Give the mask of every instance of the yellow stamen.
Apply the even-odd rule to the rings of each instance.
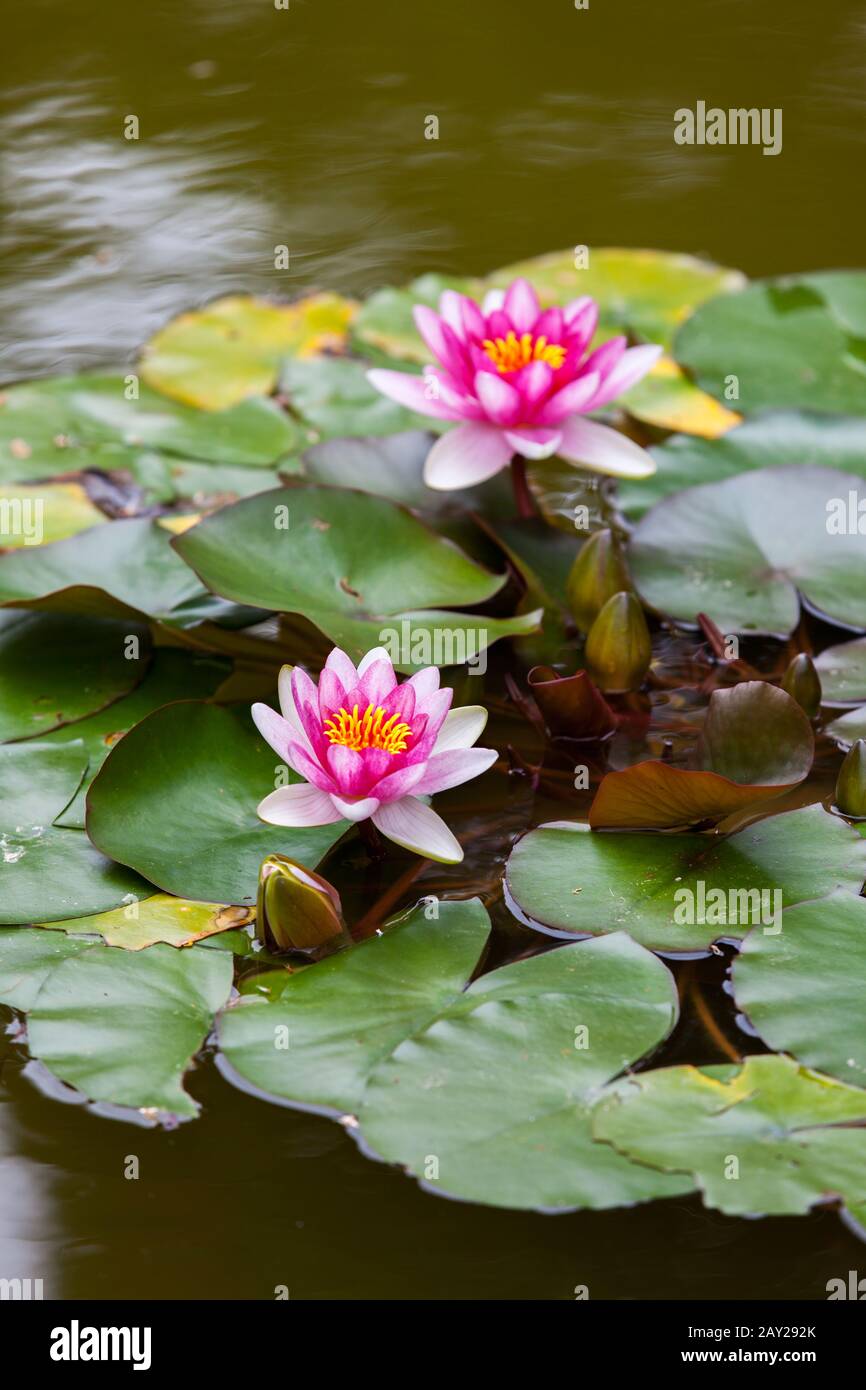
[[[344,707],[324,722],[323,731],[331,744],[347,747],[355,751],[373,748],[393,755],[407,750],[407,738],[412,737],[412,728],[404,722],[398,722],[398,715],[393,714],[386,719],[382,706],[373,707],[370,703],[361,716],[357,703],[350,714]]]
[[[514,331],[510,331],[506,338],[487,339],[482,342],[485,352],[501,374],[516,371],[534,361],[545,361],[553,368],[557,369],[562,366],[568,350],[563,345],[548,343],[545,334],[536,338],[530,333],[526,332],[518,339]]]

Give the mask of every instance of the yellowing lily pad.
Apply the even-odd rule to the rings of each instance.
[[[159,331],[142,351],[141,376],[150,386],[184,403],[217,412],[252,396],[271,394],[277,382],[281,361],[288,356],[308,357],[320,352],[341,350],[356,309],[354,302],[333,294],[315,294],[291,304],[277,304],[253,297],[231,296],[214,302],[203,309],[183,314]]]
[[[22,486],[8,485],[0,488],[0,550],[35,546],[67,538],[91,527],[104,523],[108,519],[90,500],[82,486],[76,482],[43,486]]]
[[[246,925],[253,916],[252,910],[232,905],[222,905],[180,898],[164,893],[157,893],[142,901],[134,900],[121,907],[100,914],[50,923],[52,928],[77,934],[99,934],[108,946],[137,951],[162,942],[175,947],[184,947],[221,932]]]
[[[673,430],[714,440],[741,422],[741,417],[695,386],[671,358],[663,354],[646,376],[621,397],[619,402],[636,418],[662,429]]]

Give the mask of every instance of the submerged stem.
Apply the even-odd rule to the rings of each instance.
[[[523,518],[532,517],[536,514],[533,498],[529,489],[526,474],[526,460],[518,454],[511,459],[511,474],[514,496],[518,515]]]

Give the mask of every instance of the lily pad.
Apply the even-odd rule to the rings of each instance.
[[[59,963],[81,953],[93,944],[92,940],[82,939],[54,931],[1,928],[0,933],[0,1002],[21,1011],[26,1011],[31,1008],[45,979]]]
[[[717,482],[740,473],[795,464],[830,468],[866,479],[866,431],[862,419],[801,411],[778,411],[750,419],[716,439],[699,439],[690,434],[680,434],[651,449],[658,470],[646,480],[620,480],[617,485],[617,503],[622,513],[634,522],[660,499],[700,483]]]
[[[85,824],[85,801],[87,790],[110,750],[129,729],[154,710],[174,701],[205,698],[214,694],[231,669],[227,662],[159,648],[144,679],[133,691],[90,716],[45,736],[46,742],[61,742],[73,738],[82,739],[89,758],[88,771],[73,800],[55,823],[62,826],[83,829]]]
[[[257,817],[256,806],[273,787],[280,771],[275,755],[259,737],[246,714],[191,700],[165,706],[140,721],[111,751],[88,794],[87,830],[94,844],[117,861],[137,869],[164,891],[198,901],[250,905],[256,900],[259,868],[267,853],[280,853],[313,868],[348,827],[342,822],[299,830],[265,825]]]
[[[515,845],[506,868],[506,887],[516,905],[538,928],[554,936],[597,935],[624,930],[645,946],[667,952],[705,950],[717,939],[740,939],[752,925],[750,906],[730,893],[780,889],[783,908],[842,889],[856,896],[866,878],[866,844],[845,821],[814,805],[761,820],[729,836],[690,834],[649,835],[635,832],[594,832],[582,823],[557,822],[532,830]],[[721,890],[727,896],[723,912],[708,903],[709,890]]]
[[[732,969],[735,1001],[770,1047],[789,1053],[799,1061],[856,1086],[866,1085],[866,1020],[862,1009],[863,983],[866,973],[866,899],[838,890],[829,896],[799,905],[784,913],[782,931],[773,937],[754,930],[746,938]]]
[[[800,599],[832,621],[855,628],[866,627],[866,548],[859,534],[831,534],[829,527],[836,504],[843,505],[859,479],[832,469],[802,466],[755,471],[690,489],[661,501],[638,524],[628,549],[631,572],[641,596],[652,609],[693,625],[699,612],[707,613],[723,633],[756,633],[783,637],[789,635],[799,620]]]
[[[698,757],[703,770],[680,769],[660,760],[648,760],[604,776],[590,809],[589,820],[592,829],[680,828],[708,820],[717,821],[753,803],[776,796],[807,778],[813,761],[814,739],[810,723],[798,704],[784,691],[758,680],[712,693],[701,734]]]
[[[214,302],[202,309],[183,314],[155,334],[142,352],[141,375],[149,385],[179,401],[211,411],[220,411],[255,396],[267,396],[275,388],[283,358],[342,349],[356,304],[335,294],[315,294],[288,305],[245,296],[231,296]]]
[[[866,272],[834,271],[752,283],[738,293],[720,297],[701,307],[677,334],[674,350],[677,360],[689,370],[701,388],[722,401],[733,377],[738,385],[737,410],[744,413],[777,408],[804,408],[843,414],[866,414],[866,322],[847,320],[839,305],[861,301],[866,293]]]
[[[232,409],[214,415],[177,403],[142,385],[129,385],[133,379],[125,375],[86,374],[72,377],[49,378],[4,389],[0,398],[0,478],[16,482],[49,477],[86,468],[129,469],[148,449],[219,464],[267,467],[297,446],[301,438],[297,425],[273,400],[250,399]],[[139,392],[136,398],[128,399],[130,390]]]
[[[866,702],[866,637],[827,648],[814,660],[821,681],[822,691],[822,704],[854,705]]]
[[[591,248],[586,267],[576,268],[574,249],[551,253],[496,270],[484,280],[485,287],[506,287],[515,277],[525,277],[534,286],[543,305],[562,304],[587,294],[599,303],[601,328],[625,333],[670,348],[676,328],[705,300],[741,289],[746,279],[741,273],[686,255],[653,250],[610,248]]]
[[[178,609],[207,597],[200,583],[171,547],[171,534],[150,517],[116,521],[53,544],[0,556],[0,603],[31,606],[66,613],[96,614],[117,617],[146,615],[158,619],[178,620]]]
[[[79,483],[67,483],[34,487],[8,485],[0,488],[0,549],[26,548],[63,539],[105,522],[107,518],[90,500]]]
[[[183,1076],[210,1031],[214,1015],[227,1001],[232,981],[231,953],[191,947],[183,952],[161,944],[136,953],[96,945],[60,963],[45,979],[28,1016],[28,1049],[58,1077],[94,1101],[193,1118],[200,1108],[183,1086]]]
[[[847,713],[826,726],[824,732],[835,741],[845,752],[860,738],[866,739],[866,708],[861,707]]]
[[[178,948],[185,947],[220,933],[235,929],[249,920],[251,911],[234,906],[193,901],[162,893],[156,893],[141,903],[137,901],[104,913],[51,923],[53,929],[66,932],[100,935],[107,945],[137,952],[160,942]]]
[[[837,1197],[856,1207],[866,1196],[866,1094],[779,1056],[749,1056],[740,1068],[682,1066],[659,1069],[628,1078],[595,1111],[593,1133],[624,1155],[667,1172],[693,1175],[707,1205],[732,1215],[798,1215]]]
[[[304,359],[290,359],[284,364],[279,388],[295,413],[322,439],[342,438],[354,436],[387,436],[416,428],[431,429],[431,420],[415,414],[391,401],[375,389],[366,378],[370,363],[340,357],[319,357]]]
[[[428,664],[449,665],[472,659],[497,637],[534,630],[539,615],[507,620],[439,611],[449,605],[467,606],[486,601],[502,587],[504,576],[489,573],[403,508],[372,494],[307,485],[260,495],[219,511],[173,541],[178,552],[213,591],[237,602],[303,615],[355,659],[376,645],[386,644],[400,670],[412,670]]]
[[[423,304],[437,309],[441,295],[448,288],[474,297],[481,292],[481,281],[431,273],[418,278],[405,288],[386,287],[372,294],[361,307],[352,328],[352,339],[365,349],[372,349],[384,357],[423,365],[430,361],[430,351],[418,333],[414,323],[413,312],[415,305]]]
[[[7,610],[0,612],[0,666],[4,675],[0,684],[0,740],[27,738],[62,727],[102,709],[129,693],[145,673],[151,649],[147,630],[137,623]],[[128,642],[129,637],[137,637],[138,659],[129,659],[127,654],[135,650]]]
[[[0,745],[0,852],[3,864],[3,892],[0,896],[0,924],[9,925],[69,918],[110,910],[133,897],[146,898],[151,891],[150,884],[99,854],[81,831],[53,827],[52,823],[74,796],[88,764],[83,744],[75,741],[60,745],[31,742]]]
[[[676,1021],[676,998],[671,977],[661,963],[623,936],[559,950],[499,969],[466,985],[487,935],[488,919],[479,901],[440,903],[440,921],[427,921],[420,907],[396,922],[383,934],[292,977],[274,1003],[252,1000],[222,1015],[219,1044],[231,1071],[263,1092],[292,1105],[358,1116],[361,1145],[423,1179],[428,1190],[507,1207],[561,1209],[618,1205],[683,1191],[685,1184],[658,1185],[658,1175],[630,1164],[610,1163],[604,1150],[593,1146],[588,1129],[589,1104],[597,1088],[663,1039]],[[382,1011],[382,978],[388,978],[388,1010]]]
[[[655,362],[647,375],[628,391],[618,398],[618,403],[637,419],[661,429],[681,431],[689,435],[712,439],[722,436],[740,422],[741,417],[695,386],[673,359],[664,354]]]

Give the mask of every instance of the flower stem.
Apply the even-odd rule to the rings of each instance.
[[[358,830],[367,850],[368,855],[373,863],[377,863],[384,859],[386,852],[381,836],[371,820],[358,821]]]
[[[514,495],[518,516],[525,518],[535,516],[535,508],[532,496],[529,489],[526,476],[526,463],[523,457],[516,455],[511,459],[511,475]]]

